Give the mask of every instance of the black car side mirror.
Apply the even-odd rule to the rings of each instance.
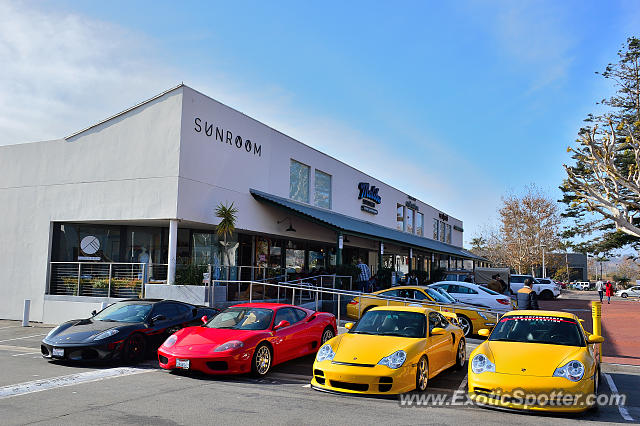
[[[95,316],[97,313],[96,309],[95,311],[94,309],[91,313],[92,316]]]
[[[158,321],[161,321],[166,319],[167,318],[163,315],[157,315],[151,318],[151,322],[152,324]]]

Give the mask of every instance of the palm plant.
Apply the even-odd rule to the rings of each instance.
[[[233,202],[229,205],[220,203],[215,209],[215,215],[221,219],[217,227],[216,232],[219,238],[223,239],[225,248],[227,245],[227,238],[232,235],[235,230],[235,224],[237,217],[238,210],[234,206]]]

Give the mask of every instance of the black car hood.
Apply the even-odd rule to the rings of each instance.
[[[145,324],[139,323],[128,323],[109,321],[95,321],[91,319],[85,319],[81,320],[74,320],[61,324],[58,329],[51,335],[44,339],[51,344],[61,344],[84,343],[93,342],[93,337],[102,332],[114,328],[119,329],[119,333],[110,338],[98,341],[101,342],[121,338],[121,336],[126,336],[131,329],[139,328],[143,328]]]

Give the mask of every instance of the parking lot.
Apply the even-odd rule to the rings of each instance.
[[[579,416],[534,416],[530,414],[505,412],[468,405],[402,407],[396,398],[373,398],[333,395],[312,390],[309,385],[313,357],[308,357],[276,367],[266,379],[259,380],[248,377],[209,377],[193,374],[177,374],[161,370],[155,360],[150,359],[138,366],[65,365],[46,361],[40,355],[40,341],[52,327],[37,324],[24,328],[16,321],[0,321],[0,358],[3,368],[0,377],[0,410],[3,414],[3,424],[191,424],[221,422],[235,424],[258,422],[269,424],[345,423],[349,424],[382,423],[427,423],[460,424],[468,423],[517,424],[534,422],[541,424],[567,424],[583,421],[618,423],[637,422],[640,418],[640,390],[636,387],[640,376],[640,367],[609,362],[602,365],[603,379],[600,393],[611,393],[613,387],[627,395],[626,407],[606,406]],[[429,381],[428,393],[452,395],[466,386],[466,372],[451,370]],[[564,305],[573,310],[573,300],[548,301],[557,309]],[[481,340],[469,339],[469,353]]]

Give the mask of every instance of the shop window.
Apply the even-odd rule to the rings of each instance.
[[[406,229],[405,227],[406,232],[413,234],[414,232],[414,226],[413,228],[414,220],[414,210],[410,208],[405,208],[406,214]]]
[[[434,219],[433,222],[433,239],[435,240],[439,240],[439,228],[440,222],[436,219]]]
[[[303,164],[294,160],[291,160],[290,167],[290,199],[306,203],[309,203],[309,190],[310,170],[309,166]]]
[[[299,273],[304,270],[305,250],[290,249],[286,249],[286,269],[288,273]]]
[[[401,205],[402,204],[397,204],[397,228],[400,232],[405,230],[404,213],[405,206]]]
[[[417,212],[415,216],[415,225],[416,235],[421,236],[425,235],[424,234],[424,229],[423,231],[424,223],[424,214],[420,213]]]
[[[329,209],[331,209],[331,204],[332,190],[331,186],[332,182],[332,176],[319,170],[315,170],[315,179],[314,204],[319,207]]]
[[[450,224],[446,224],[446,243],[452,244],[451,243],[452,226]]]

